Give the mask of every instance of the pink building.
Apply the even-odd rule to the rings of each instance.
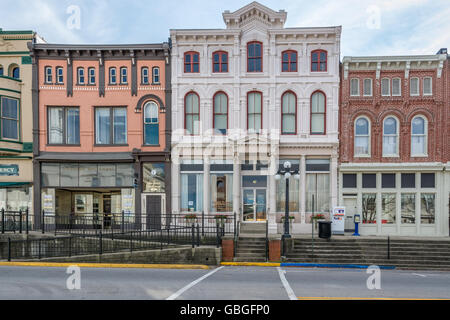
[[[137,222],[144,222],[151,217],[140,212],[158,213],[170,211],[169,186],[165,181],[170,181],[170,165],[169,161],[170,117],[166,118],[166,114],[170,114],[170,70],[169,45],[165,43],[142,45],[69,45],[35,44],[30,48],[33,61],[33,113],[34,179],[36,183],[34,190],[34,202],[36,221],[40,221],[42,211],[49,215],[64,216],[68,215],[81,216],[123,213]]]

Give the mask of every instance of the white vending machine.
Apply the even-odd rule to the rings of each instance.
[[[344,235],[345,225],[345,207],[336,207],[333,209],[332,220],[332,234],[339,235]]]

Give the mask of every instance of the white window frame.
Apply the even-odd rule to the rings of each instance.
[[[360,95],[360,79],[358,78],[352,78],[350,81],[350,96],[355,97],[359,97]],[[353,94],[353,87],[352,85],[355,80],[357,84],[357,91],[356,89],[357,93],[355,94]]]
[[[402,82],[401,78],[393,78],[392,81],[392,96],[397,96],[395,97],[402,96]],[[398,94],[394,94],[394,84],[393,86],[394,81],[399,81],[399,92]]]
[[[417,77],[414,77],[410,78],[410,96],[420,96],[420,79]],[[413,79],[416,79],[417,81],[417,93],[415,94],[413,94],[412,87],[412,83]]]
[[[354,126],[354,157],[357,158],[362,158],[371,157],[371,123],[370,119],[365,116],[359,116],[359,117],[355,119]],[[368,153],[366,154],[357,154],[356,151],[356,138],[358,137],[367,137],[368,141]],[[365,119],[368,123],[368,135],[357,135],[356,132],[356,124],[359,119]]]
[[[85,71],[83,67],[81,67],[77,69],[77,84],[80,85],[85,85],[85,74],[84,70]],[[83,77],[83,81],[80,81],[80,78]],[[82,72],[82,75],[79,73]]]
[[[155,84],[160,84],[160,68],[158,67],[154,67],[152,70],[152,83]],[[155,81],[155,78],[158,77],[158,81]]]
[[[423,96],[432,96],[433,94],[433,81],[432,77],[424,77],[423,80]],[[428,79],[430,80],[430,92],[428,93],[425,92],[425,80]]]
[[[114,85],[118,84],[117,83],[117,71],[116,67],[111,67],[109,70],[109,84]],[[113,75],[112,76],[112,72],[113,70],[115,74]],[[115,81],[112,81],[113,76],[115,79]]]
[[[63,84],[64,82],[64,71],[63,67],[56,67],[56,75],[55,73],[56,79],[56,83],[59,84]],[[61,71],[61,76],[59,73],[60,69]],[[62,78],[60,82],[60,77]]]
[[[45,67],[45,83],[48,84],[52,84],[52,78],[53,80],[52,74],[53,76],[52,71],[52,67]],[[50,76],[50,81],[49,79]]]
[[[141,84],[144,85],[148,85],[150,84],[149,79],[149,68],[147,67],[143,67],[141,70]],[[145,80],[146,78],[146,82]]]
[[[91,67],[89,68],[88,69],[88,83],[91,85],[95,85],[96,81],[95,80],[96,76],[96,72],[95,68]],[[90,73],[93,71],[93,74]],[[93,79],[94,81],[92,81]]]
[[[365,78],[363,81],[363,96],[369,97],[373,96],[373,80],[370,78]],[[365,94],[365,90],[366,86],[365,87],[366,80],[369,80],[370,82],[370,94]]]
[[[388,157],[399,157],[399,152],[400,136],[399,134],[400,130],[400,126],[399,128],[400,123],[398,118],[392,115],[388,115],[383,119],[382,126],[382,156],[383,158]],[[394,154],[385,154],[384,151],[384,139],[386,136],[391,137],[396,137],[396,153]],[[386,135],[385,132],[385,121],[390,118],[393,118],[396,122],[396,134],[392,134]]]
[[[415,115],[411,121],[411,145],[410,147],[411,157],[427,157],[428,155],[428,122],[426,117],[422,115],[417,115],[416,117]],[[421,154],[414,154],[412,153],[413,137],[424,137],[424,145],[425,153]],[[415,118],[419,118],[423,119],[424,123],[424,134],[413,134],[413,122]]]
[[[121,67],[120,70],[120,84],[125,85],[129,84],[128,83],[128,71],[127,67]],[[123,77],[125,76],[127,81],[123,81]]]
[[[381,87],[380,85],[381,92],[381,96],[386,97],[391,96],[391,79],[389,78],[382,78],[381,81]],[[387,94],[383,94],[383,81],[384,81],[387,80],[388,84],[388,92]]]

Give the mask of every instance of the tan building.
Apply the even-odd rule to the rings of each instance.
[[[31,214],[32,208],[32,187],[33,175],[32,156],[33,152],[32,135],[32,63],[27,43],[44,41],[32,31],[5,31],[0,28],[0,210],[16,211],[29,209]]]

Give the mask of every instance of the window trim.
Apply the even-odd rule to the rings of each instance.
[[[21,142],[22,140],[21,115],[21,99],[18,98],[5,95],[0,95],[0,141],[13,142]],[[17,121],[17,139],[12,139],[3,137],[3,132],[2,123],[3,115],[2,117],[3,112],[2,105],[2,98],[5,98],[18,101],[17,102],[17,111],[18,115],[17,120],[9,118],[5,118],[5,119]]]
[[[320,89],[313,92],[310,97],[310,135],[318,136],[327,134],[327,95]],[[324,132],[322,133],[313,133],[312,130],[312,118],[313,114],[312,109],[312,102],[313,96],[317,93],[322,93],[324,96],[324,113],[323,111],[324,117]],[[316,114],[320,114],[318,113],[313,113]]]
[[[188,51],[184,53],[184,58],[183,63],[184,69],[183,67],[184,73],[190,74],[191,73],[198,74],[201,72],[200,63],[200,53],[196,51]],[[189,63],[186,62],[186,57],[187,55],[191,55],[191,62]],[[198,55],[198,62],[195,62],[194,64],[194,56],[195,54]],[[189,65],[191,66],[191,71],[189,72],[186,71],[186,66]],[[198,70],[196,73],[194,70],[194,65],[197,64],[198,64]]]
[[[143,113],[142,111],[143,117],[143,124],[144,128],[143,133],[143,146],[148,146],[152,147],[159,146],[160,144],[160,136],[159,131],[161,122],[160,117],[160,106],[156,100],[150,99],[143,104]],[[146,141],[145,126],[148,124],[157,124],[158,126],[158,144],[147,144]],[[158,117],[158,121],[155,123],[151,123],[153,122],[147,123],[145,120],[145,108],[152,102],[156,105],[157,109]]]
[[[392,115],[388,115],[383,119],[382,126],[382,157],[385,158],[397,158],[399,157],[400,139],[400,122],[398,118],[396,116]],[[385,127],[385,121],[390,118],[393,118],[396,122],[396,135],[395,133],[396,141],[396,153],[394,154],[384,154],[384,147]],[[391,134],[387,136],[395,136]]]
[[[247,73],[263,73],[264,71],[264,64],[263,66],[264,60],[264,49],[263,42],[259,41],[251,41],[247,43]],[[261,47],[261,56],[249,57],[249,46],[253,44],[259,44]],[[260,58],[261,60],[261,69],[259,72],[258,70],[252,71],[249,70],[249,59],[258,59]]]
[[[284,92],[281,97],[281,135],[286,135],[290,136],[294,135],[294,136],[298,134],[298,100],[297,96],[295,92],[291,90],[288,90]],[[293,133],[284,133],[283,130],[283,118],[285,114],[283,111],[284,107],[283,103],[284,101],[284,96],[289,93],[293,94],[295,99],[295,132]],[[288,115],[292,115],[292,113],[285,113]]]
[[[360,79],[358,78],[354,78],[350,79],[350,96],[353,97],[359,97],[360,95]],[[357,82],[357,94],[352,94],[352,81],[353,83],[355,79]]]
[[[128,122],[128,108],[125,106],[95,106],[94,109],[94,147],[113,147],[128,146],[128,127],[129,129]],[[101,144],[97,143],[97,119],[96,115],[97,109],[107,109],[105,108],[109,109],[110,113],[110,143],[108,144]],[[125,130],[126,134],[126,143],[124,144],[115,144],[114,141],[114,109],[125,109],[126,111],[126,126]]]
[[[201,102],[200,97],[198,93],[194,91],[190,91],[188,92],[187,92],[184,98],[184,127],[185,135],[196,136],[200,135],[200,129],[199,127],[199,131],[196,135],[194,132],[189,133],[191,134],[186,134],[187,130],[187,128],[186,124],[187,124],[186,120],[188,113],[186,112],[187,108],[187,103],[186,105],[187,98],[190,94],[194,94],[197,95],[198,98],[198,115],[199,121],[198,119],[199,123],[201,119]],[[197,114],[197,113],[190,113],[188,114],[193,115]],[[191,128],[194,129],[194,126]],[[193,125],[195,124],[193,123],[192,123]]]
[[[291,49],[290,49],[283,51],[281,54],[281,72],[298,72],[298,51]],[[293,70],[291,69],[291,65],[293,62],[291,60],[291,54],[294,53],[295,53],[296,59],[295,63],[296,65],[295,70]],[[287,63],[288,65],[288,71],[284,71],[283,68],[284,63]],[[287,62],[283,59],[285,54],[288,54],[288,60]]]
[[[53,78],[53,71],[51,66],[45,66],[44,69],[44,84],[52,84]],[[51,78],[50,81],[48,81],[48,76],[52,77]],[[49,70],[50,72],[50,76],[47,71]]]
[[[422,83],[423,81],[423,88],[422,92],[423,96],[432,96],[433,94],[433,78],[429,76],[425,76],[427,77],[424,77]],[[430,80],[430,93],[425,93],[425,80],[428,79]]]
[[[363,81],[363,88],[362,92],[364,97],[372,97],[373,95],[373,79],[371,78],[364,78]],[[365,84],[366,80],[370,80],[370,94],[365,94]]]
[[[227,112],[226,114],[227,118],[227,122],[226,133],[222,135],[226,135],[228,133],[229,125],[229,97],[227,93],[223,91],[218,91],[214,94],[213,99],[213,104],[212,102],[213,108],[213,129],[214,133],[216,132],[215,123],[215,116],[218,115],[225,115],[222,113],[216,113],[215,110],[215,97],[219,94],[224,94],[226,98],[227,102]]]
[[[401,97],[402,95],[402,79],[398,77],[393,77],[391,83],[392,81],[392,96],[395,97]],[[398,80],[399,82],[399,94],[394,94],[394,85],[393,87],[394,80]]]
[[[160,68],[158,67],[153,67],[152,70],[152,85],[160,85],[161,83],[161,77]],[[156,78],[155,71],[158,71],[158,76],[157,74],[158,80],[159,81],[155,81],[155,76]]]
[[[322,49],[316,49],[318,50],[313,50],[311,53],[311,61],[310,72],[320,72],[325,73],[323,72],[328,72],[328,53],[326,50]],[[313,55],[316,53],[318,53],[318,69],[317,71],[313,71]],[[320,65],[322,62],[320,58],[320,53],[322,53],[322,52],[326,54],[325,61],[325,70],[320,70]]]
[[[57,66],[55,69],[55,78],[56,82],[55,83],[59,85],[65,84],[64,83],[64,68],[61,66]],[[60,69],[61,71],[61,73],[62,81],[59,81],[60,74],[59,76],[58,72]]]
[[[109,85],[117,85],[117,68],[115,67],[110,67],[109,70]],[[112,77],[113,77],[111,73],[113,70],[115,73],[114,78],[115,76],[115,80],[116,81],[112,82]]]
[[[247,107],[246,111],[247,121],[247,133],[249,130],[249,95],[253,93],[259,93],[261,97],[261,121],[260,119],[261,125],[259,131],[260,133],[263,129],[263,111],[264,103],[263,96],[263,92],[255,90],[247,92]],[[256,130],[255,131],[256,133]]]
[[[142,67],[141,68],[141,85],[150,85],[150,81],[149,81],[150,79],[149,68],[145,66],[144,66]],[[147,81],[144,81],[145,77],[144,75],[144,71],[145,71],[147,72],[146,79],[147,77]]]
[[[120,66],[120,85],[128,85],[128,68],[126,66],[122,66],[121,68]],[[126,77],[126,81],[124,83],[123,78],[124,76]],[[125,71],[125,76],[123,73],[123,71]]]
[[[85,78],[86,77],[84,67],[78,67],[77,70],[77,86],[81,86],[86,85]],[[80,81],[80,78],[83,77],[83,82]],[[81,70],[83,74],[81,77],[80,72]]]
[[[411,120],[410,134],[411,136],[410,155],[415,158],[420,157],[428,157],[428,119],[424,116],[421,114],[419,114],[414,116]],[[414,154],[412,153],[413,139],[414,136],[423,136],[424,138],[424,143],[425,151],[427,151],[423,154]],[[422,118],[424,122],[424,134],[413,134],[413,120],[417,118]]]
[[[371,130],[371,123],[370,119],[366,116],[365,115],[361,115],[356,118],[354,122],[354,140],[353,142],[354,146],[353,151],[355,159],[356,158],[364,158],[371,157],[371,137],[372,139]],[[367,154],[357,154],[356,151],[356,138],[359,137],[366,137],[365,135],[357,135],[356,132],[356,124],[359,119],[365,119],[368,123],[368,136],[367,134],[368,144],[368,150]]]
[[[420,78],[416,77],[411,77],[410,80],[409,90],[410,92],[410,96],[415,97],[420,96]],[[411,89],[412,87],[412,81],[413,79],[417,79],[417,94],[413,94]]]
[[[229,73],[229,55],[227,51],[219,50],[218,51],[214,51],[212,54],[212,73]],[[217,63],[214,62],[214,57],[217,53],[219,56],[219,71],[215,71],[214,67]],[[222,62],[222,55],[226,55],[226,63]],[[227,67],[227,71],[223,71],[223,65],[226,65]]]
[[[58,146],[77,147],[81,146],[81,126],[80,128],[81,120],[81,116],[80,107],[78,106],[64,106],[48,105],[50,106],[46,106],[47,112],[46,116],[47,116],[46,120],[47,124],[47,146]],[[62,127],[63,131],[62,135],[63,137],[63,142],[61,143],[51,143],[50,140],[50,109],[54,109],[52,108],[62,108],[63,110],[63,125]],[[79,137],[80,141],[78,141],[78,143],[73,144],[67,143],[67,109],[78,109],[79,121]]]
[[[15,64],[13,64],[10,68],[10,73],[11,71],[10,77],[17,80],[20,80],[20,76],[21,72],[19,65]],[[18,70],[19,74],[18,77],[15,77],[14,74],[15,70]]]
[[[88,70],[88,85],[96,85],[96,71],[95,67],[89,67]],[[92,71],[94,71],[94,73],[92,76],[91,74]],[[92,83],[92,77],[94,78],[94,80]]]

